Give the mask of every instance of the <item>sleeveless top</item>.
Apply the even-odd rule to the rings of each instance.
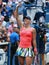
[[[25,29],[27,28],[24,27],[20,29],[20,42],[19,47],[24,48],[28,48],[32,47],[31,40],[32,42],[32,28]]]

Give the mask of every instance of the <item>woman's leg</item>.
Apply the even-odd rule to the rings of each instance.
[[[26,58],[19,56],[18,59],[20,63],[20,65],[24,65],[24,59]]]
[[[42,61],[42,65],[45,65],[44,56],[44,54],[41,54]]]
[[[27,57],[25,58],[26,62],[26,65],[31,65],[33,60],[33,58],[31,57]]]

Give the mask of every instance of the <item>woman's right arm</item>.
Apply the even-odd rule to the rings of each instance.
[[[16,12],[15,16],[16,14],[16,19],[19,26],[22,27],[23,27],[22,21],[19,19],[18,12],[18,7],[21,6],[21,3],[19,3],[16,8],[15,14]]]

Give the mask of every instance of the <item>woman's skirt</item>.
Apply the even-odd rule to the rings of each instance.
[[[18,47],[18,49],[16,51],[16,55],[19,56],[26,57],[30,57],[34,56],[34,53],[32,48],[22,48]]]

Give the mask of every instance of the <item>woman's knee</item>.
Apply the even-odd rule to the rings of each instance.
[[[31,65],[33,60],[33,58],[31,57],[27,57],[26,60],[26,65]]]
[[[19,59],[19,61],[20,65],[24,65],[24,58],[22,57],[17,58]]]

